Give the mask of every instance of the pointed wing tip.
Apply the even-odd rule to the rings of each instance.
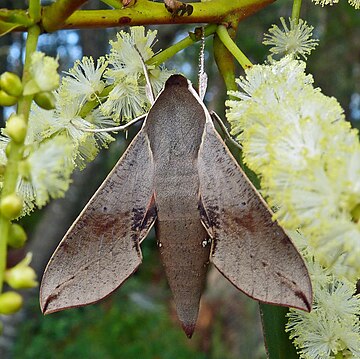
[[[301,306],[294,306],[294,308],[300,309],[306,311],[306,312],[310,312],[312,309],[312,300],[313,294],[312,296],[312,291],[310,288],[310,292],[305,294],[304,292],[300,291],[295,292],[295,294],[301,301],[303,305]]]
[[[44,301],[40,299],[40,308],[42,312],[43,315],[51,314],[53,311],[49,309],[49,301],[46,300]]]
[[[66,309],[73,308],[79,306],[79,305],[74,304],[64,301],[64,298],[60,294],[55,292],[51,292],[50,294],[46,294],[44,293],[43,282],[41,285],[39,299],[40,308],[44,316],[45,315],[46,315],[61,311]]]
[[[188,338],[191,339],[191,338],[193,334],[195,329],[196,323],[181,323],[182,327],[183,330]]]
[[[291,300],[287,301],[285,300],[281,302],[277,301],[272,301],[260,300],[262,299],[251,297],[263,303],[266,304],[281,306],[292,308],[305,311],[306,312],[311,312],[312,308],[312,291],[308,292],[310,293],[305,293],[301,291],[295,291],[294,293],[295,297]]]
[[[40,295],[40,308],[43,314],[45,315],[53,313],[67,308],[56,307],[56,303],[54,301],[55,298],[51,298],[51,295],[44,298],[43,299]]]

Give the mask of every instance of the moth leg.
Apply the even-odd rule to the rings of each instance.
[[[148,114],[144,114],[132,120],[126,124],[121,126],[112,127],[97,129],[86,129],[79,126],[74,122],[70,121],[74,127],[84,132],[96,133],[107,132],[126,131],[127,131],[129,127],[130,127],[134,124],[144,119],[147,115]]]
[[[210,114],[213,120],[217,122],[219,125],[225,136],[225,140],[226,140],[230,141],[233,145],[241,150],[242,150],[242,145],[240,144],[232,138],[226,126],[220,117],[221,116],[218,116],[216,112],[212,111],[211,110]]]
[[[155,201],[155,197],[153,194],[147,208],[146,213],[142,221],[139,230],[140,228],[140,236],[139,234],[140,241],[140,245],[144,239],[145,239],[147,234],[150,230],[154,224],[157,216],[157,210]]]
[[[213,230],[213,226],[206,209],[204,205],[200,194],[199,198],[198,207],[200,215],[200,219],[203,226],[207,232],[209,236],[208,240],[204,243],[203,244],[204,246],[208,244],[210,241],[212,244],[215,234]]]

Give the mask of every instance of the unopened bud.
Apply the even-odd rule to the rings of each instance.
[[[32,254],[28,253],[25,258],[13,267],[5,271],[4,279],[12,288],[17,289],[21,289],[37,287],[38,283],[36,280],[36,274],[33,268],[29,266],[32,258]]]
[[[4,72],[0,77],[0,87],[8,94],[15,97],[19,97],[22,94],[23,88],[21,80],[18,75],[15,74],[10,72]]]
[[[55,108],[56,99],[55,98],[54,94],[51,92],[40,92],[35,95],[34,99],[37,105],[42,108],[46,110],[50,110]]]
[[[12,115],[7,121],[5,131],[8,136],[17,143],[22,143],[24,140],[26,136],[27,130],[27,124],[23,115]]]
[[[8,240],[8,245],[14,248],[22,248],[25,243],[27,239],[27,235],[25,231],[21,225],[14,223],[10,225],[10,228]]]
[[[4,314],[7,315],[12,314],[20,310],[23,304],[23,299],[21,295],[13,291],[9,291],[4,293],[0,294],[0,314]]]
[[[18,100],[17,97],[12,96],[8,94],[8,93],[3,90],[0,90],[0,106],[12,106],[16,104]]]
[[[17,218],[21,213],[23,206],[23,202],[21,198],[15,193],[13,193],[2,198],[0,204],[0,210],[2,215],[6,218],[10,220]]]

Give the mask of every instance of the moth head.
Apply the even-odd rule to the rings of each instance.
[[[183,76],[179,74],[174,74],[169,77],[165,84],[165,88],[172,87],[186,87],[186,89],[189,85],[189,83],[187,79]]]

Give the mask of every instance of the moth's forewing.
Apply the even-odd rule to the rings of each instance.
[[[81,306],[95,302],[105,297],[121,285],[137,268],[140,264],[142,259],[139,243],[146,235],[149,229],[155,220],[156,214],[153,200],[154,188],[154,165],[147,136],[141,130],[117,164],[94,195],[62,240],[50,260],[43,275],[40,292],[40,305],[44,313],[49,313],[72,307]]]
[[[233,157],[214,128],[209,116],[205,129],[198,159],[201,199],[205,209],[213,239],[213,245],[210,259],[223,275],[239,289],[251,297],[262,302],[298,308],[309,311],[312,303],[312,290],[308,271],[302,258],[287,235],[277,223],[272,221],[272,214],[268,207],[246,176]]]

